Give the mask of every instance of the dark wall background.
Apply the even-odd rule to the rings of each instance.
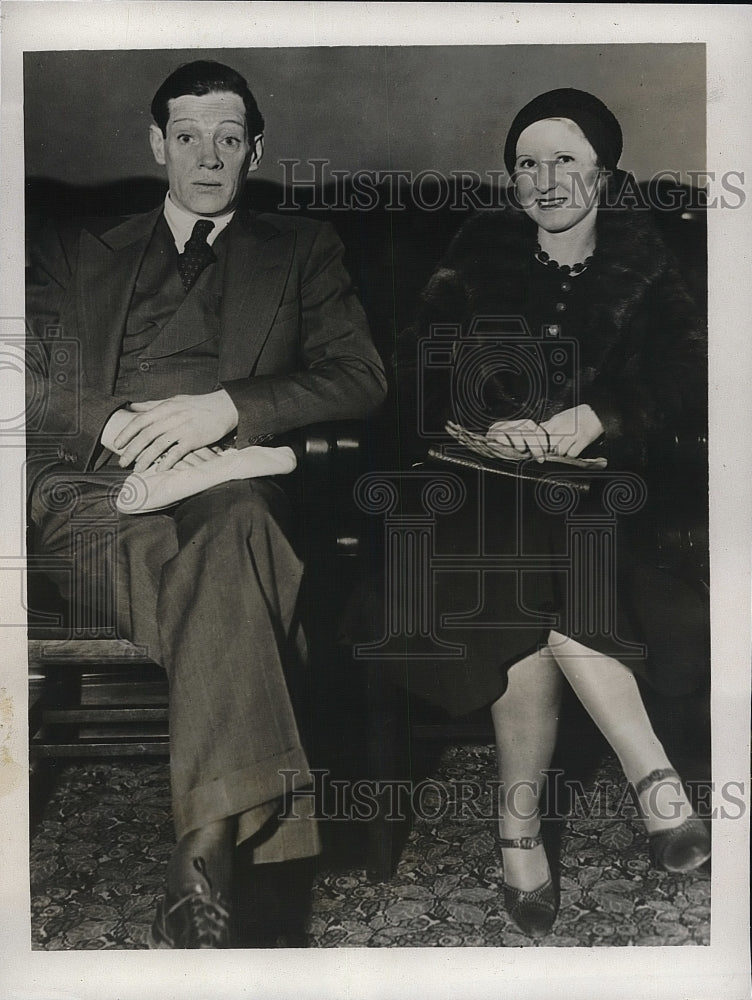
[[[705,166],[705,49],[701,44],[627,44],[567,46],[380,47],[32,52],[25,55],[26,176],[54,179],[77,185],[99,184],[136,176],[161,176],[146,142],[151,97],[165,76],[180,63],[201,57],[225,61],[245,74],[267,120],[266,154],[257,178],[280,182],[280,158],[329,158],[334,169],[393,169],[451,171],[504,169],[501,154],[505,133],[515,112],[534,95],[557,86],[574,86],[596,93],[614,110],[625,132],[623,166],[644,181],[660,170],[702,170]]]
[[[622,124],[626,144],[622,164],[644,182],[665,169],[686,173],[705,168],[705,51],[702,45],[628,45],[598,46],[379,47],[31,52],[25,54],[25,123],[27,237],[32,244],[37,228],[51,216],[120,215],[156,207],[165,192],[162,169],[153,162],[147,141],[151,97],[166,75],[181,63],[201,57],[227,62],[246,76],[266,118],[266,153],[246,192],[246,200],[259,210],[276,211],[285,197],[280,159],[327,158],[334,170],[433,170],[444,176],[459,170],[503,171],[502,149],[506,132],[516,111],[536,94],[558,86],[574,86],[597,93],[610,106]],[[345,244],[347,264],[367,312],[376,344],[386,360],[393,354],[396,337],[410,319],[418,294],[471,206],[458,210],[449,203],[433,212],[411,202],[407,186],[404,211],[386,210],[388,188],[373,211],[333,211],[310,206],[311,191],[297,192],[306,212],[333,223]],[[701,300],[704,296],[705,232],[702,214],[676,208],[657,219]],[[335,191],[324,185],[323,205],[332,205]],[[499,190],[487,188],[480,192],[486,204]]]

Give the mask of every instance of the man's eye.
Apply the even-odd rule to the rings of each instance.
[[[190,134],[182,133],[177,135],[177,141],[182,144],[188,144],[192,140],[192,136]]]
[[[233,149],[239,147],[242,141],[237,137],[233,136],[227,136],[221,140],[223,144]]]

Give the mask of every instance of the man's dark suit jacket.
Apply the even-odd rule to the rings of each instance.
[[[386,389],[383,367],[369,335],[366,320],[342,261],[343,246],[330,226],[312,220],[238,210],[226,233],[228,242],[220,311],[220,349],[217,382],[230,394],[238,411],[237,447],[243,448],[317,421],[365,418],[382,400]],[[111,414],[130,400],[113,395],[128,309],[141,262],[162,212],[161,208],[114,225],[98,219],[82,228],[51,229],[33,251],[26,312],[32,340],[32,398],[38,398],[56,333],[80,346],[80,378],[48,379],[38,441],[58,441],[56,447],[38,447],[32,426],[27,481],[30,488],[39,470],[58,459],[72,472],[90,471],[98,455],[101,430]]]

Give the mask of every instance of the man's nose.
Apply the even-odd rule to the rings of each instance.
[[[209,169],[220,169],[223,165],[222,159],[219,155],[217,148],[213,140],[207,138],[202,141],[199,153],[199,166]]]

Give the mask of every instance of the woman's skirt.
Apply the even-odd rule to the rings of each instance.
[[[517,477],[441,463],[427,463],[406,473],[373,473],[360,481],[357,501],[369,518],[367,567],[343,618],[341,640],[352,644],[355,660],[375,666],[387,679],[456,716],[487,706],[504,694],[508,668],[549,643],[552,632],[568,636],[589,649],[617,659],[661,693],[681,695],[696,689],[708,667],[707,604],[704,593],[661,568],[651,551],[647,499],[639,476],[575,472],[554,478],[540,478],[540,466],[530,470],[531,478]]]

